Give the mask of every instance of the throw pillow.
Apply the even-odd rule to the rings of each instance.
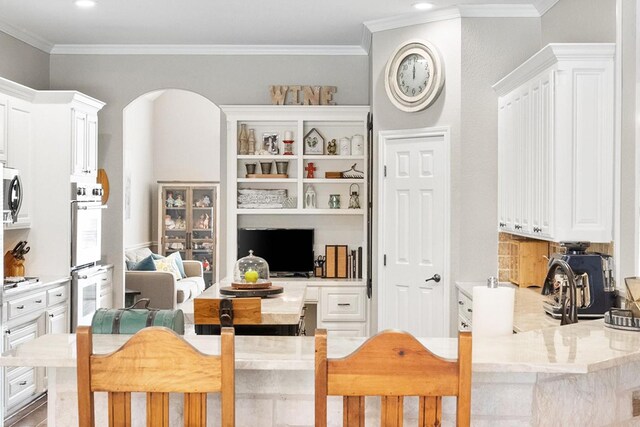
[[[153,260],[155,267],[157,271],[162,271],[169,272],[173,275],[175,280],[180,280],[181,278],[180,273],[177,268],[174,260],[166,258],[162,258],[164,259]]]
[[[131,266],[130,270],[137,271],[156,271],[156,268],[153,257],[150,254],[149,256],[145,258]]]
[[[181,276],[181,278],[186,278],[187,276],[185,272],[184,267],[183,261],[181,257],[180,252],[175,252],[166,257],[168,258],[166,259],[171,259],[174,261],[177,268]]]

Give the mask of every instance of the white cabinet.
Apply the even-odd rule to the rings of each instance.
[[[8,97],[0,94],[0,162],[6,165],[7,157],[7,132],[8,110]]]
[[[72,167],[71,174],[80,177],[91,176],[95,177],[97,170],[97,114],[89,113],[74,108],[72,112]]]
[[[613,208],[614,86],[613,59],[615,48],[613,44],[550,44],[495,85],[494,88],[499,96],[498,115],[498,189],[499,231],[556,241],[571,240],[583,240],[595,242],[610,242],[612,238]]]
[[[97,303],[97,308],[105,308],[109,309],[113,307],[113,299],[112,295],[113,291],[112,279],[113,271],[113,266],[108,266],[104,272],[97,276],[98,284],[98,293],[99,297]]]
[[[58,306],[47,310],[47,321],[46,334],[52,334],[69,333],[70,321],[70,317],[69,308],[68,304],[62,304]]]
[[[42,373],[41,369],[30,367],[8,367],[5,371],[6,377],[4,383],[4,399],[5,415],[14,412],[19,409],[19,406],[26,403],[36,395],[37,391],[37,382],[38,376]],[[42,328],[39,319],[33,319],[23,324],[12,328],[5,329],[5,350],[9,351],[14,349],[18,346],[33,340],[42,334]]]
[[[8,103],[6,129],[7,142],[6,149],[6,166],[19,170],[23,189],[31,189],[33,168],[32,162],[33,156],[33,139],[32,104],[26,101],[14,98],[9,98]],[[16,223],[4,225],[6,229],[18,229],[29,228],[31,224],[33,193],[29,190],[23,193],[23,198],[22,203]]]
[[[305,296],[305,304],[317,304],[315,324],[316,328],[326,329],[328,334],[336,336],[349,336],[360,337],[368,335],[367,320],[367,314],[368,300],[366,294],[366,288],[362,282],[346,281],[328,281],[326,286],[321,283],[322,279],[311,279],[307,288]],[[308,327],[307,334],[313,334],[312,330]]]

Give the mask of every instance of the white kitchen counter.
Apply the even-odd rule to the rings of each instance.
[[[507,282],[500,282],[499,286],[506,286],[515,288],[514,321],[513,328],[515,332],[522,332],[551,327],[559,326],[560,321],[551,317],[544,312],[542,305],[544,298],[539,287],[521,288]],[[456,282],[456,287],[464,294],[472,299],[473,288],[477,286],[486,286],[486,282]]]
[[[640,333],[611,330],[604,327],[601,321],[584,321],[577,324],[530,331],[505,337],[474,340],[472,407],[472,425],[550,425],[605,425],[639,421],[632,417],[632,394],[640,388]],[[272,337],[236,336],[236,400],[237,426],[277,426],[286,425],[313,426],[314,337]],[[45,366],[49,368],[49,426],[76,426],[75,355],[75,336],[71,334],[43,336],[0,357],[0,366]],[[329,358],[345,356],[363,342],[365,338],[330,337],[328,341]],[[454,357],[457,352],[457,340],[453,338],[421,338],[421,342],[442,357]],[[95,335],[93,348],[99,353],[112,351],[127,340],[129,336]],[[204,353],[219,354],[219,336],[186,336],[187,340]],[[329,399],[330,426],[341,419],[340,399]],[[443,410],[445,424],[449,424],[455,412],[453,399],[444,399]],[[408,422],[416,412],[413,401],[409,402]],[[377,421],[377,410],[368,410],[373,426]],[[99,421],[104,419],[105,411],[101,408],[98,412]],[[104,405],[104,399],[99,398],[96,405]],[[219,416],[216,409],[211,412],[211,417]],[[134,405],[144,405],[143,400]],[[372,406],[379,404],[374,400]]]

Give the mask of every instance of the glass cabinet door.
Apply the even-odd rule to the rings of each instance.
[[[174,184],[160,183],[159,197],[162,198],[159,202],[161,216],[159,224],[160,232],[160,254],[167,256],[174,252],[180,252],[182,260],[199,260],[203,266],[203,276],[206,288],[210,286],[217,280],[216,267],[218,237],[217,222],[219,193],[217,184],[185,183]]]

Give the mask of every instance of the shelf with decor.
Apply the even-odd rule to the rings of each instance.
[[[314,228],[314,255],[324,255],[326,245],[346,245],[351,249],[362,247],[366,254],[367,236],[367,175],[368,159],[366,143],[368,106],[221,106],[227,118],[227,158],[228,206],[227,227],[227,275],[231,272],[237,256],[237,230],[241,228]],[[247,178],[253,174],[282,173],[285,167],[287,178]],[[245,138],[252,130],[254,137],[251,146]],[[366,273],[366,259],[363,269]]]

